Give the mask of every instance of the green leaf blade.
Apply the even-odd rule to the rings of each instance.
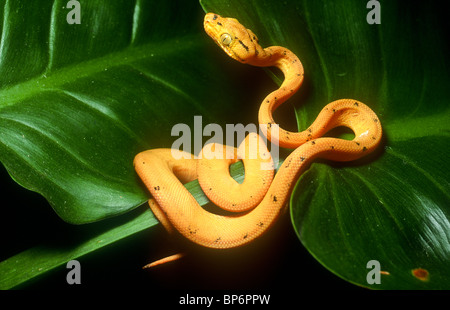
[[[19,54],[9,61],[9,49],[18,49],[10,39],[19,35],[14,28],[19,11],[36,23],[46,20],[43,27],[35,30],[37,36],[48,36],[38,48],[47,57],[39,56],[40,69],[33,71],[26,77],[17,71],[0,90],[0,159],[14,179],[24,187],[40,193],[46,198],[61,218],[70,223],[82,224],[124,213],[140,205],[148,198],[148,194],[141,184],[132,165],[134,156],[141,151],[157,147],[170,147],[172,139],[170,128],[177,123],[193,123],[193,115],[202,115],[208,122],[219,119],[219,115],[230,114],[230,105],[221,104],[225,99],[219,83],[208,74],[214,70],[210,62],[197,62],[193,59],[207,59],[209,55],[203,45],[206,40],[198,30],[202,25],[189,21],[199,14],[194,4],[186,4],[183,10],[195,12],[173,21],[173,4],[157,5],[163,17],[155,20],[155,10],[147,10],[155,1],[119,2],[113,4],[87,3],[82,6],[83,20],[81,24],[68,24],[65,17],[69,10],[64,8],[65,2],[57,1],[51,6],[34,11],[22,1],[4,3],[5,27],[3,31],[2,44],[3,70],[9,70],[13,66],[19,68],[28,63],[29,55]],[[212,111],[207,104],[211,98],[218,98],[218,109]],[[186,119],[186,115],[192,115],[192,120]],[[149,27],[145,32],[142,27]]]
[[[291,197],[291,216],[294,229],[309,252],[329,270],[350,282],[375,289],[416,289],[425,288],[443,289],[449,286],[449,237],[450,225],[449,166],[448,162],[450,122],[448,79],[449,75],[448,49],[442,25],[444,16],[436,13],[440,8],[416,3],[408,5],[395,1],[381,4],[382,21],[380,25],[369,25],[366,21],[367,9],[364,3],[350,0],[337,2],[285,1],[281,4],[270,1],[248,1],[242,9],[238,4],[215,0],[202,0],[204,7],[225,16],[232,16],[249,26],[258,35],[263,46],[282,45],[292,50],[300,57],[305,69],[305,82],[299,92],[306,93],[296,105],[299,130],[304,130],[315,118],[322,107],[330,101],[342,98],[354,98],[365,102],[379,115],[383,128],[384,139],[378,153],[365,160],[350,164],[315,163],[301,177]],[[368,284],[366,277],[370,270],[366,267],[369,260],[379,260],[381,267],[381,284]],[[421,268],[428,271],[428,280],[422,280],[413,274],[414,268]],[[397,14],[400,9],[407,16],[399,21]]]
[[[203,0],[203,7],[223,15],[236,17],[255,32],[264,46],[279,45],[286,46],[298,55],[305,67],[305,82],[295,100],[299,130],[306,129],[326,103],[339,98],[355,98],[365,102],[377,112],[382,123],[385,137],[379,154],[359,163],[349,164],[315,163],[301,178],[291,198],[291,215],[294,228],[308,251],[329,270],[350,282],[372,288],[449,288],[449,166],[447,162],[450,130],[448,103],[450,96],[448,50],[444,39],[443,16],[436,7],[413,3],[406,6],[396,1],[382,3],[382,25],[368,25],[365,20],[367,10],[364,3],[351,0],[329,3],[313,1],[237,1]],[[84,5],[82,25],[67,25],[65,1],[44,1],[4,1],[0,14],[2,23],[0,53],[0,160],[18,183],[45,196],[63,219],[72,223],[87,223],[130,211],[149,197],[132,168],[132,158],[140,151],[155,147],[169,147],[171,143],[170,127],[181,122],[193,127],[190,115],[204,115],[204,123],[223,121],[229,117],[235,122],[243,102],[252,101],[254,96],[244,98],[246,92],[213,65],[214,60],[204,44],[207,40],[201,29],[201,16],[196,15],[195,4],[138,0],[134,2],[90,2]],[[7,261],[0,269],[2,276],[10,271],[19,277],[2,287],[12,287],[26,279],[20,277],[32,268],[49,270],[68,259],[99,248],[94,246],[77,254],[76,249],[34,252],[23,253],[23,270]],[[379,260],[383,272],[380,285],[369,285],[366,277],[369,271],[366,264],[371,260]],[[47,267],[33,265],[33,254],[52,260]],[[429,277],[423,280],[413,274],[415,267],[427,270]],[[129,234],[126,228],[117,227],[116,240]],[[153,226],[157,222],[152,218],[138,228]],[[398,19],[400,9],[406,17]],[[41,273],[31,272],[31,278]]]

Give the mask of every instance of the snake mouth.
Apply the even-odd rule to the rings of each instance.
[[[217,27],[215,23],[214,22],[219,16],[216,14],[212,13],[208,13],[205,15],[204,22],[204,28],[206,33],[218,44],[217,38],[219,37],[219,32]]]

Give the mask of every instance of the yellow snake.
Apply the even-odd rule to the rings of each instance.
[[[205,146],[202,155],[207,158],[211,153],[219,154],[232,153],[234,159],[196,159],[194,155],[171,149],[154,149],[139,153],[134,160],[135,169],[153,197],[149,202],[150,207],[154,214],[169,231],[175,230],[185,237],[196,243],[206,247],[223,249],[240,246],[254,240],[272,225],[286,205],[292,189],[300,175],[306,170],[314,159],[321,158],[336,161],[351,161],[362,157],[372,152],[380,143],[382,132],[380,121],[374,112],[362,102],[352,99],[341,99],[333,102],[324,107],[310,127],[301,132],[291,132],[280,129],[278,138],[275,142],[280,146],[295,149],[284,161],[275,176],[273,170],[262,170],[259,165],[272,160],[260,137],[256,134],[249,134],[238,149],[227,147],[217,144]],[[303,80],[303,67],[297,56],[284,47],[274,46],[263,48],[259,45],[256,35],[233,18],[225,18],[209,12],[204,19],[204,27],[207,34],[232,58],[243,63],[263,67],[276,66],[284,73],[284,81],[278,89],[270,93],[263,101],[259,110],[259,122],[265,135],[273,142],[276,137],[272,137],[269,129],[275,124],[272,114],[277,107],[284,102],[298,90]],[[205,211],[182,184],[198,178],[203,190],[210,200],[230,211],[239,211],[238,215],[219,215]],[[229,165],[238,160],[237,154],[242,152],[245,174],[244,184],[239,184],[232,179],[229,173]],[[322,136],[332,129],[343,125],[353,130],[355,136],[353,140],[347,140]],[[257,142],[260,147],[249,147],[252,141]],[[180,257],[176,255],[160,262],[168,261]]]

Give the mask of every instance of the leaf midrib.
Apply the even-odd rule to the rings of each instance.
[[[182,53],[190,49],[197,48],[201,41],[199,34],[192,34],[181,37],[157,43],[153,42],[134,47],[128,47],[120,51],[110,53],[101,57],[79,63],[58,69],[52,72],[48,72],[36,77],[9,87],[5,89],[0,90],[0,110],[6,107],[14,105],[41,92],[50,90],[59,89],[64,85],[92,75],[114,67],[129,65],[140,60],[148,58],[158,58],[158,56],[164,56],[175,53]],[[179,43],[183,40],[183,44]]]

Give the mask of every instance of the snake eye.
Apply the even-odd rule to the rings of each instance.
[[[231,35],[227,33],[223,33],[220,38],[222,44],[227,46],[231,44],[232,40],[232,39]]]

